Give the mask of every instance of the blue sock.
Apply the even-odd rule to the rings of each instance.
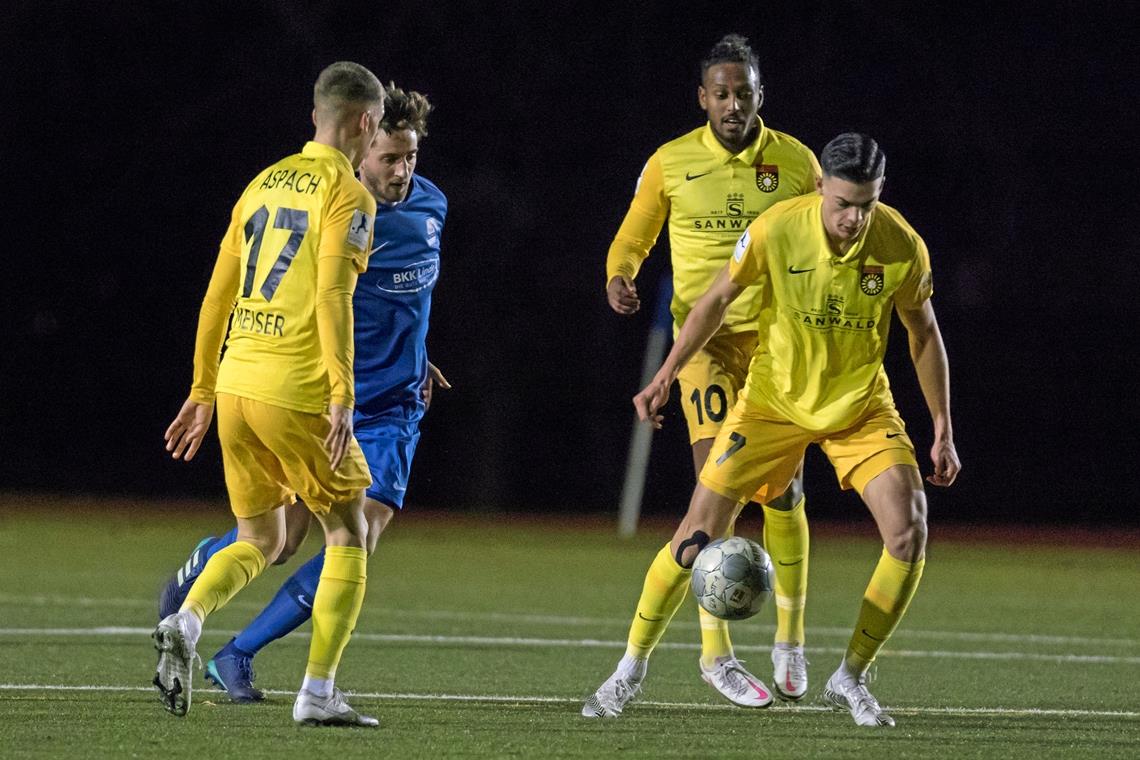
[[[323,548],[318,554],[299,568],[282,586],[269,604],[232,642],[235,648],[251,657],[269,643],[284,636],[309,620],[312,614],[312,605],[323,567],[325,553]]]
[[[206,548],[205,558],[203,565],[215,554],[222,549],[233,544],[236,540],[237,536],[237,527],[235,527],[216,540]]]

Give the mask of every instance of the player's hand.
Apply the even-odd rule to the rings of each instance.
[[[632,399],[639,419],[651,423],[655,429],[662,429],[663,415],[656,413],[668,400],[671,380],[659,372],[647,386]]]
[[[425,411],[430,408],[434,385],[438,384],[442,388],[447,389],[451,389],[451,385],[436,366],[429,362],[428,365],[428,373],[421,388],[421,396],[425,404]]]
[[[629,315],[638,311],[640,307],[640,301],[635,284],[631,279],[619,275],[612,278],[607,285],[607,299],[612,309],[619,314]]]
[[[213,403],[205,404],[186,399],[179,412],[167,429],[164,436],[167,451],[172,453],[172,458],[191,461],[200,447],[210,426],[214,410]]]
[[[353,408],[334,403],[330,403],[329,414],[331,429],[324,442],[325,448],[329,455],[331,468],[335,471],[341,462],[353,437]]]
[[[933,474],[926,477],[927,481],[934,485],[946,487],[953,483],[961,469],[961,464],[952,440],[936,440],[930,453],[934,468]]]

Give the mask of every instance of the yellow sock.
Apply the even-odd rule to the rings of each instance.
[[[915,593],[924,569],[924,559],[909,563],[893,557],[884,549],[865,593],[855,631],[849,644],[845,660],[849,670],[855,673],[866,672],[882,647],[897,626]]]
[[[733,650],[727,622],[714,616],[698,604],[698,610],[702,644],[701,663],[707,668],[711,668],[715,663],[716,659],[733,654]],[[725,538],[734,535],[734,524],[725,533]],[[743,508],[743,503],[737,509]]]
[[[630,630],[627,645],[627,655],[639,658],[647,658],[664,633],[671,619],[683,601],[688,590],[691,570],[680,567],[673,557],[668,543],[657,554],[646,575],[642,592]]]
[[[791,510],[783,511],[764,505],[764,547],[772,559],[776,580],[775,597],[777,612],[776,642],[802,646],[805,640],[804,617],[808,576],[809,542],[809,531],[805,511],[806,498],[802,497]]]
[[[363,548],[327,546],[325,550],[325,559],[317,590],[314,596],[312,612],[312,635],[306,676],[321,679],[332,679],[358,618],[365,597],[367,554]]]
[[[266,569],[266,559],[257,547],[244,541],[238,541],[219,551],[209,559],[181,607],[180,611],[189,611],[202,621],[212,612],[222,607],[238,592]]]
[[[707,668],[712,667],[717,658],[728,656],[734,652],[729,634],[727,621],[717,618],[698,605],[702,646],[701,662]]]

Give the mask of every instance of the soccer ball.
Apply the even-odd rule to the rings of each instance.
[[[774,572],[769,555],[755,542],[744,537],[734,536],[712,541],[698,555],[693,566],[691,588],[700,606],[716,617],[727,620],[740,620],[753,616],[772,595],[774,587]]]

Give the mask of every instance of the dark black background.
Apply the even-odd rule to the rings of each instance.
[[[992,6],[862,2],[745,3],[719,10],[678,12],[666,3],[615,3],[602,10],[561,3],[316,3],[263,1],[243,3],[44,3],[8,13],[3,36],[5,274],[0,402],[0,488],[6,490],[225,498],[215,440],[189,465],[169,461],[160,436],[188,390],[197,310],[232,203],[252,174],[310,138],[311,85],[320,68],[337,59],[357,60],[404,87],[426,92],[436,106],[418,170],[441,185],[451,201],[429,347],[454,386],[426,418],[408,502],[420,507],[573,513],[616,510],[649,317],[619,318],[604,304],[604,257],[645,160],[659,144],[703,123],[696,99],[697,63],[724,32],[744,32],[759,52],[767,92],[762,117],[817,150],[841,130],[867,131],[889,155],[884,200],[902,211],[929,244],[935,273],[935,303],[951,361],[955,430],[964,471],[954,488],[930,494],[941,520],[1136,523],[1138,302],[1133,259],[1138,224],[1135,25],[1125,3],[1030,3]],[[693,481],[683,419],[674,403],[666,430],[656,437],[645,510],[671,515],[683,510]],[[887,366],[927,471],[930,425],[897,323]],[[814,453],[809,459],[809,510],[828,517],[852,514],[856,500],[838,493],[826,460]],[[638,280],[649,299],[669,259],[662,243]]]

